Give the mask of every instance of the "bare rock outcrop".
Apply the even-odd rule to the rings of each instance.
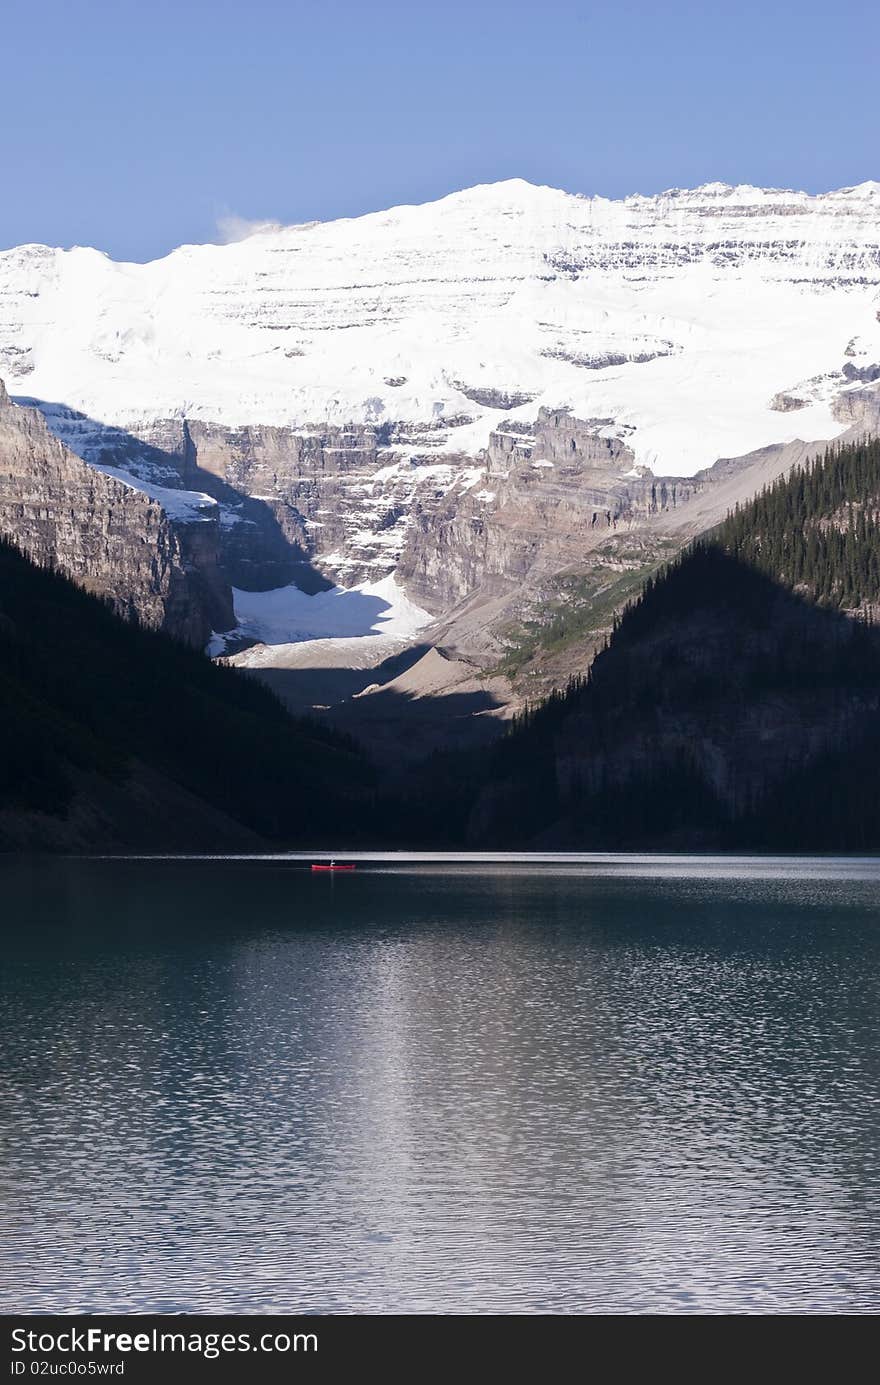
[[[862,388],[848,390],[840,394],[834,403],[833,411],[836,418],[849,425],[849,435],[868,434],[875,434],[880,431],[880,383],[869,382]]]
[[[166,487],[191,488],[215,497],[219,507],[221,565],[232,584],[252,591],[296,583],[308,590],[328,579],[346,586],[386,576],[394,570],[405,543],[412,501],[435,499],[452,488],[462,468],[474,471],[473,459],[457,453],[437,454],[454,428],[471,422],[470,417],[441,418],[435,422],[297,426],[233,425],[181,417],[133,423],[126,429],[100,423],[65,406],[40,404],[51,430],[86,462],[112,466]]]
[[[398,571],[411,598],[438,617],[432,637],[457,656],[514,679],[514,698],[534,701],[565,685],[572,672],[586,669],[611,630],[616,612],[637,594],[642,581],[696,536],[721,521],[730,510],[823,449],[822,441],[775,444],[738,457],[723,458],[691,477],[657,476],[637,464],[625,430],[605,418],[579,419],[563,409],[541,410],[531,429],[514,419],[492,434],[482,475],[473,485],[429,503],[416,503],[407,544]],[[877,428],[878,385],[848,395],[850,434]]]
[[[460,493],[445,496],[439,503],[416,505],[410,539],[398,569],[411,597],[431,611],[447,611],[483,585],[496,594],[503,586],[514,592],[582,560],[613,534],[627,532],[654,516],[665,514],[684,504],[705,484],[704,478],[658,478],[634,465],[634,455],[624,439],[609,432],[610,419],[578,420],[564,410],[541,410],[531,434],[512,428],[492,433],[487,451],[484,481]]]
[[[189,519],[171,518],[157,500],[84,462],[53,435],[39,410],[14,405],[0,383],[0,533],[40,565],[56,568],[87,590],[105,599],[121,615],[195,645],[204,645],[213,630],[234,625],[230,590],[217,565],[219,525],[214,506]]]

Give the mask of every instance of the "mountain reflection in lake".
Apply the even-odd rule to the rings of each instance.
[[[349,877],[312,876],[301,861],[271,859],[0,862],[5,920],[0,1040],[7,1078],[2,1111],[2,1302],[7,1311],[855,1312],[880,1309],[877,1026],[880,973],[880,867],[872,863],[716,863],[605,858],[605,863],[364,863]]]

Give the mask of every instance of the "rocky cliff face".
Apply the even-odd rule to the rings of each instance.
[[[0,532],[40,565],[56,568],[85,588],[107,600],[119,614],[193,644],[204,645],[212,629],[228,628],[234,621],[229,590],[217,566],[219,525],[215,506],[172,519],[158,500],[79,459],[50,432],[40,412],[12,404],[0,383]]]
[[[509,424],[491,436],[483,477],[465,491],[432,504],[416,504],[410,538],[398,570],[414,600],[438,615],[433,637],[444,649],[512,680],[511,702],[540,699],[586,668],[613,628],[616,613],[637,596],[642,581],[669,560],[685,543],[719,523],[736,506],[822,450],[823,444],[796,441],[721,460],[692,477],[659,477],[636,464],[631,448],[601,419],[578,420],[565,410],[541,410],[532,428]],[[880,426],[880,384],[874,382],[840,400],[838,421],[850,425],[842,438],[860,437]]]
[[[216,501],[220,527],[219,548],[223,572],[233,585],[255,591],[295,582],[307,591],[330,581],[346,586],[381,578],[394,571],[406,542],[414,503],[431,503],[473,482],[481,471],[473,459],[435,454],[448,437],[445,428],[395,426],[236,427],[180,417],[137,423],[127,429],[103,424],[69,408],[35,400],[53,433],[88,464],[109,468],[163,494],[165,503],[184,502],[188,493],[208,495]]]
[[[618,437],[607,434],[608,419],[579,420],[565,410],[541,410],[533,429],[499,430],[490,436],[482,482],[434,504],[417,502],[410,540],[401,559],[400,573],[415,601],[434,612],[448,611],[482,586],[494,595],[505,588],[523,593],[523,583],[540,584],[541,578],[582,560],[614,534],[629,532],[650,518],[681,507],[706,484],[704,478],[656,478],[644,468],[636,467],[632,450]]]
[[[416,430],[408,431],[403,425],[379,427],[359,424],[302,428],[245,426],[237,428],[194,420],[183,425],[184,485],[202,486],[222,502],[224,564],[236,584],[255,589],[297,579],[296,565],[312,564],[323,577],[345,586],[382,578],[395,570],[406,540],[411,510],[416,497],[436,497],[454,487],[461,458],[436,459]],[[439,430],[424,430],[435,442]]]
[[[324,225],[275,228],[233,246],[186,246],[153,265],[119,266],[94,250],[26,246],[0,254],[0,353],[21,402],[38,405],[55,435],[79,458],[157,503],[168,518],[187,592],[204,580],[217,604],[212,624],[229,624],[227,581],[240,588],[351,586],[396,572],[413,600],[445,620],[439,637],[486,664],[584,599],[612,606],[652,565],[805,453],[803,444],[872,424],[880,356],[880,184],[817,195],[718,184],[613,202],[513,182],[467,190],[439,201]],[[205,497],[216,502],[216,541],[206,521]]]

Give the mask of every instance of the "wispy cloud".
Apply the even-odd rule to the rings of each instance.
[[[281,223],[271,220],[263,220],[246,218],[230,211],[224,211],[217,214],[216,221],[217,235],[222,244],[228,244],[242,241],[252,236],[262,233],[281,229]]]

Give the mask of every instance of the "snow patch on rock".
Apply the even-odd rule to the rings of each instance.
[[[235,630],[212,636],[207,652],[216,658],[242,639],[256,640],[259,646],[238,657],[237,662],[252,667],[277,662],[279,647],[319,640],[370,640],[379,635],[398,642],[407,642],[432,621],[432,617],[412,602],[392,575],[379,581],[363,583],[348,589],[339,586],[309,596],[293,585],[261,592],[233,589],[237,625]]]

